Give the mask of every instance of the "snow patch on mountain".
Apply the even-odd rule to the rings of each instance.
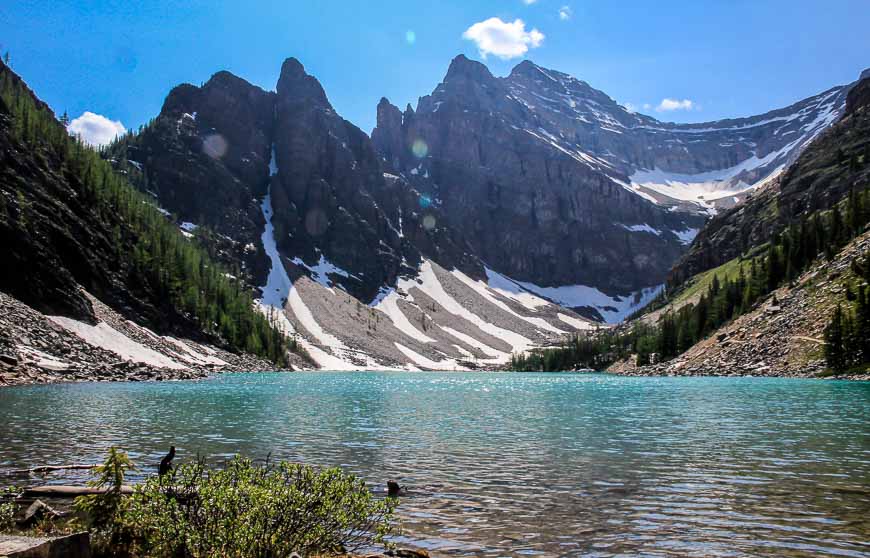
[[[561,305],[570,308],[579,308],[588,307],[596,309],[607,323],[617,323],[622,321],[633,312],[650,302],[663,290],[663,285],[649,287],[625,296],[609,296],[596,288],[584,285],[570,285],[551,287],[543,287],[527,282],[517,282],[524,288]]]
[[[411,323],[399,307],[398,302],[400,300],[413,301],[409,294],[402,298],[396,291],[391,289],[388,294],[381,299],[373,308],[382,312],[390,319],[394,326],[407,336],[423,343],[434,343],[436,340],[424,334]]]
[[[511,355],[493,348],[478,340],[468,335],[447,326],[438,326],[444,331],[450,335],[472,347],[477,348],[490,357],[497,363],[507,361]]]
[[[282,310],[287,299],[292,283],[288,276],[281,259],[274,236],[274,228],[272,222],[271,188],[261,203],[261,210],[266,221],[261,238],[265,251],[271,262],[271,268],[265,286],[261,287],[262,295],[258,302],[263,305],[270,306]]]
[[[568,332],[557,328],[541,318],[524,316],[514,311],[506,304],[497,298],[489,291],[489,287],[486,282],[473,280],[465,274],[458,270],[453,270],[451,273],[466,285],[471,288],[490,303],[516,317],[546,331],[558,334],[567,334]]]
[[[125,335],[104,322],[93,325],[66,317],[60,316],[48,316],[52,321],[82,338],[87,343],[113,352],[123,359],[152,366],[173,369],[185,369],[185,366]]]
[[[467,370],[467,368],[461,366],[453,359],[447,359],[440,361],[434,361],[397,342],[394,342],[395,347],[413,362],[413,363],[426,369],[435,370]]]
[[[687,245],[691,244],[691,243],[697,235],[700,229],[690,228],[680,231],[672,231],[678,238],[682,244]]]
[[[580,320],[569,315],[561,313],[557,314],[558,319],[575,328],[579,330],[584,330],[595,329],[596,325],[592,322]]]
[[[482,331],[501,339],[511,345],[515,352],[525,351],[535,346],[530,340],[515,332],[504,329],[487,322],[460,304],[446,292],[435,274],[430,261],[424,260],[420,267],[415,286],[421,290],[434,300],[448,312],[452,314],[463,318],[472,323]]]
[[[649,225],[644,223],[645,224],[633,225],[629,225],[621,224],[622,227],[629,231],[634,232],[645,232],[659,236],[662,234],[662,231],[654,228]]]
[[[485,267],[485,272],[487,276],[487,283],[489,287],[500,294],[517,302],[529,309],[533,311],[539,307],[548,305],[550,302],[532,294],[524,289],[515,281],[489,268]]]
[[[318,263],[312,266],[307,265],[301,258],[295,257],[291,262],[304,268],[311,272],[311,278],[318,283],[331,290],[333,286],[333,282],[328,275],[335,275],[346,278],[358,279],[357,277],[330,262],[323,254],[320,254]]]

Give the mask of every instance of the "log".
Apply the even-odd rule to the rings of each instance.
[[[26,469],[20,469],[8,471],[7,474],[12,475],[32,474],[68,470],[86,470],[95,468],[99,465],[74,464],[72,465],[42,466]]]
[[[42,497],[71,498],[84,495],[103,494],[109,492],[110,488],[101,488],[85,486],[53,485],[26,488],[22,493],[21,497],[25,498],[34,497]],[[121,485],[121,494],[132,494],[134,490],[133,485]]]

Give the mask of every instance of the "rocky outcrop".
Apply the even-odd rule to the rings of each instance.
[[[0,535],[0,556],[7,558],[92,558],[89,532],[82,532],[67,535],[38,537],[7,535]]]
[[[368,138],[362,131],[336,114],[317,80],[308,74],[297,60],[289,59],[283,64],[277,92],[274,144],[277,173],[272,182],[272,203],[278,248],[290,258],[298,258],[309,265],[316,265],[322,254],[335,265],[350,272],[352,277],[335,277],[335,281],[360,299],[368,301],[374,297],[381,285],[394,282],[402,264],[402,242],[375,198],[385,189],[383,173],[378,158]]]

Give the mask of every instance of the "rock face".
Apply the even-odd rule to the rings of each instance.
[[[779,178],[762,188],[743,204],[714,217],[696,238],[689,251],[674,268],[670,280],[672,284],[679,284],[694,275],[722,264],[751,248],[767,241],[771,235],[781,231],[807,214],[819,209],[827,209],[847,195],[850,189],[861,190],[870,186],[870,78],[865,78],[849,91],[844,115],[815,140]]]
[[[451,64],[446,77],[431,96],[421,98],[416,111],[407,110],[398,129],[398,110],[382,101],[378,111],[380,120],[372,136],[384,159],[417,189],[431,192],[434,200],[443,210],[449,227],[462,232],[482,261],[513,278],[545,286],[584,284],[612,293],[627,293],[659,282],[683,247],[679,234],[699,227],[703,219],[667,211],[618,184],[602,171],[608,163],[579,150],[572,140],[559,139],[566,134],[551,127],[514,92],[532,83],[531,72],[543,76],[530,62],[519,66],[504,80],[493,77],[484,65],[458,56]]]
[[[201,87],[185,84],[175,87],[168,95],[159,116],[138,134],[113,147],[110,159],[120,172],[127,173],[131,182],[183,222],[206,226],[217,234],[213,239],[214,254],[235,267],[250,280],[255,276],[263,276],[268,270],[268,263],[262,252],[247,247],[257,241],[264,223],[258,202],[268,189],[275,96],[227,72],[219,72]]]
[[[406,180],[384,173],[379,157],[365,133],[336,114],[318,80],[307,74],[298,59],[285,60],[275,93],[266,92],[226,72],[219,72],[201,87],[184,84],[172,89],[159,116],[139,134],[114,147],[110,156],[119,171],[128,173],[131,180],[181,221],[204,226],[218,234],[211,238],[214,254],[233,266],[253,285],[264,285],[270,266],[262,244],[264,220],[260,202],[268,191],[276,244],[289,270],[296,275],[312,274],[311,268],[326,266],[337,272],[323,273],[324,282],[338,285],[367,303],[385,285],[394,284],[399,273],[408,273],[421,262],[420,250],[438,255],[445,263],[461,266],[482,277],[482,267],[465,254],[471,250],[461,238],[441,227],[423,227],[423,219],[431,213],[435,222],[443,222],[436,207],[420,212],[420,193],[408,188]]]
[[[674,260],[704,221],[698,215],[734,205],[748,189],[777,175],[820,132],[841,115],[849,87],[837,87],[793,105],[760,116],[689,125],[671,124],[631,112],[585,82],[524,60],[505,78],[495,78],[484,65],[461,56],[453,59],[446,76],[431,94],[420,99],[415,112],[410,107],[403,113],[383,99],[378,106],[378,123],[371,137],[387,165],[419,189],[431,190],[445,211],[450,227],[462,232],[485,262],[511,277],[544,286],[584,284],[612,293],[625,293],[662,282]]]
[[[383,207],[376,200],[386,189],[383,172],[371,143],[363,132],[336,114],[318,81],[308,74],[296,59],[288,59],[283,65],[278,83],[274,141],[276,175],[272,182],[272,203],[276,236],[281,252],[310,266],[318,265],[322,256],[337,267],[349,271],[348,276],[336,275],[333,280],[362,300],[372,300],[381,285],[393,282],[400,270],[403,250],[399,233],[390,225]]]

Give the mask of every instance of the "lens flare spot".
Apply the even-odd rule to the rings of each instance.
[[[434,216],[430,214],[426,214],[423,219],[422,224],[425,230],[430,231],[434,230],[436,226],[436,220]]]
[[[115,59],[116,66],[121,70],[127,72],[131,72],[136,69],[138,62],[135,52],[131,49],[126,47],[123,47],[116,50]]]
[[[228,144],[225,138],[219,134],[210,134],[203,141],[202,149],[205,154],[214,159],[221,159],[226,153],[228,148]]]
[[[430,196],[426,195],[421,195],[419,199],[419,204],[422,209],[425,209],[432,205],[432,200]]]
[[[414,156],[421,159],[426,157],[428,153],[428,146],[425,141],[421,139],[417,139],[413,142],[411,150]]]
[[[405,34],[405,39],[408,44],[411,45],[415,44],[416,40],[416,33],[412,30],[408,30]]]

